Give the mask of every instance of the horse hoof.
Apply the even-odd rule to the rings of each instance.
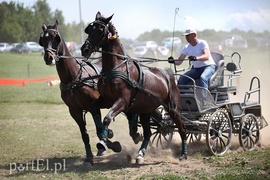
[[[136,135],[132,137],[133,140],[135,144],[137,144],[141,141],[143,140],[143,136],[141,134],[137,133],[136,134]]]
[[[113,143],[109,141],[108,142],[108,148],[113,150],[115,152],[121,152],[122,148],[120,143],[117,141],[113,142]]]
[[[98,150],[97,156],[101,156],[105,154],[103,153],[106,152],[106,147],[107,147],[105,142],[102,140],[99,142],[98,142],[96,146]]]
[[[131,155],[127,154],[127,156],[126,157],[128,162],[131,163],[132,162],[132,158]]]
[[[110,129],[108,129],[108,133],[107,137],[110,139],[113,138],[114,134],[112,130]]]
[[[136,164],[143,164],[144,162],[144,157],[139,155],[138,155],[136,159]]]
[[[106,155],[106,150],[104,149],[98,149],[97,156],[102,156]]]
[[[87,158],[83,161],[83,165],[87,167],[91,167],[95,164],[94,163],[92,158]]]
[[[184,161],[187,160],[187,154],[182,154],[180,158],[179,159],[180,161]]]

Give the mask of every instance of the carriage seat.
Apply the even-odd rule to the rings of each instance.
[[[222,54],[214,52],[211,52],[212,57],[214,60],[216,64],[216,70],[212,76],[209,81],[209,86],[208,88],[211,92],[211,90],[215,89],[220,86],[223,86],[224,70],[224,56]]]

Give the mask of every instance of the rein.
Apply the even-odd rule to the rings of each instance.
[[[139,65],[138,64],[139,70],[139,74],[142,74],[142,78],[139,78],[139,83],[135,80],[130,78],[130,75],[127,61],[131,58],[125,54],[123,55],[111,52],[99,50],[100,46],[107,36],[108,40],[113,40],[117,38],[115,35],[108,37],[107,34],[109,33],[108,28],[108,26],[101,21],[97,20],[99,21],[94,21],[92,24],[96,23],[103,26],[105,30],[105,34],[104,32],[100,42],[94,42],[88,39],[93,35],[88,33],[89,35],[87,39],[87,40],[90,44],[94,44],[94,49],[92,49],[96,52],[98,52],[111,55],[111,56],[115,56],[120,57],[123,61],[123,62],[119,64],[109,71],[104,73],[105,72],[101,73],[101,77],[103,81],[103,83],[105,83],[105,79],[109,80],[115,78],[119,78],[123,80],[130,86],[137,89],[148,97],[153,101],[156,101],[170,111],[174,112],[178,116],[182,117],[182,115],[178,112],[177,112],[168,105],[164,103],[150,92],[144,89],[143,86],[143,72]],[[115,70],[124,64],[125,62],[127,74],[121,71],[119,71]],[[136,94],[135,97],[131,98],[131,102],[128,107],[132,106],[136,99]],[[147,59],[153,61],[157,61],[157,59],[149,58]],[[138,60],[135,60],[134,63],[137,64]],[[167,77],[166,74],[165,77]]]

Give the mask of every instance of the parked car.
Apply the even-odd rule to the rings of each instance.
[[[169,52],[169,49],[165,46],[158,46],[157,49],[159,54],[163,56],[167,56]]]
[[[140,57],[144,56],[147,57],[151,57],[156,58],[157,54],[157,50],[155,49],[156,50],[152,50],[152,48],[149,48],[145,46],[141,45],[140,46],[136,46],[133,51],[133,55],[136,57]]]
[[[136,46],[133,51],[134,56],[139,57],[144,56],[146,54],[147,50],[146,46]]]
[[[180,38],[178,37],[168,37],[164,39],[163,39],[161,43],[162,45],[167,47],[167,48],[171,50],[172,46],[173,46],[174,49],[180,49],[182,44],[182,42]]]
[[[224,44],[226,48],[231,49],[235,49],[240,50],[247,49],[248,47],[247,42],[246,40],[241,37],[243,36],[237,35],[231,35],[229,36],[224,40]]]
[[[30,52],[41,52],[43,50],[43,46],[42,48],[38,43],[34,42],[27,42],[25,43],[30,50]]]
[[[77,45],[76,49],[73,51],[72,55],[75,56],[79,57],[83,55],[81,55],[81,50],[82,44],[78,45]]]
[[[209,42],[208,44],[211,52],[215,52],[220,53],[222,52],[222,44],[217,42]]]
[[[78,46],[77,43],[73,42],[66,42],[66,44],[70,52],[73,53],[77,48],[78,50]]]
[[[147,41],[143,42],[143,43],[147,49],[149,49],[153,51],[155,51],[157,49],[158,45],[155,41]]]
[[[25,43],[21,44],[18,44],[11,49],[10,52],[19,53],[30,53],[31,51]]]
[[[2,42],[4,43],[0,43],[0,52],[6,52],[11,51],[9,50],[13,47],[9,44],[7,43]]]

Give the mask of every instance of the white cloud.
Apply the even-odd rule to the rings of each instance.
[[[190,28],[201,29],[202,28],[200,22],[196,19],[191,16],[187,16],[183,19],[185,20],[185,25],[184,23],[185,28],[184,29]]]
[[[234,28],[236,28],[242,30],[248,30],[252,29],[254,31],[261,32],[265,30],[270,30],[270,9],[258,9],[254,11],[249,11],[242,13],[235,13],[230,15],[227,21],[226,27]]]

